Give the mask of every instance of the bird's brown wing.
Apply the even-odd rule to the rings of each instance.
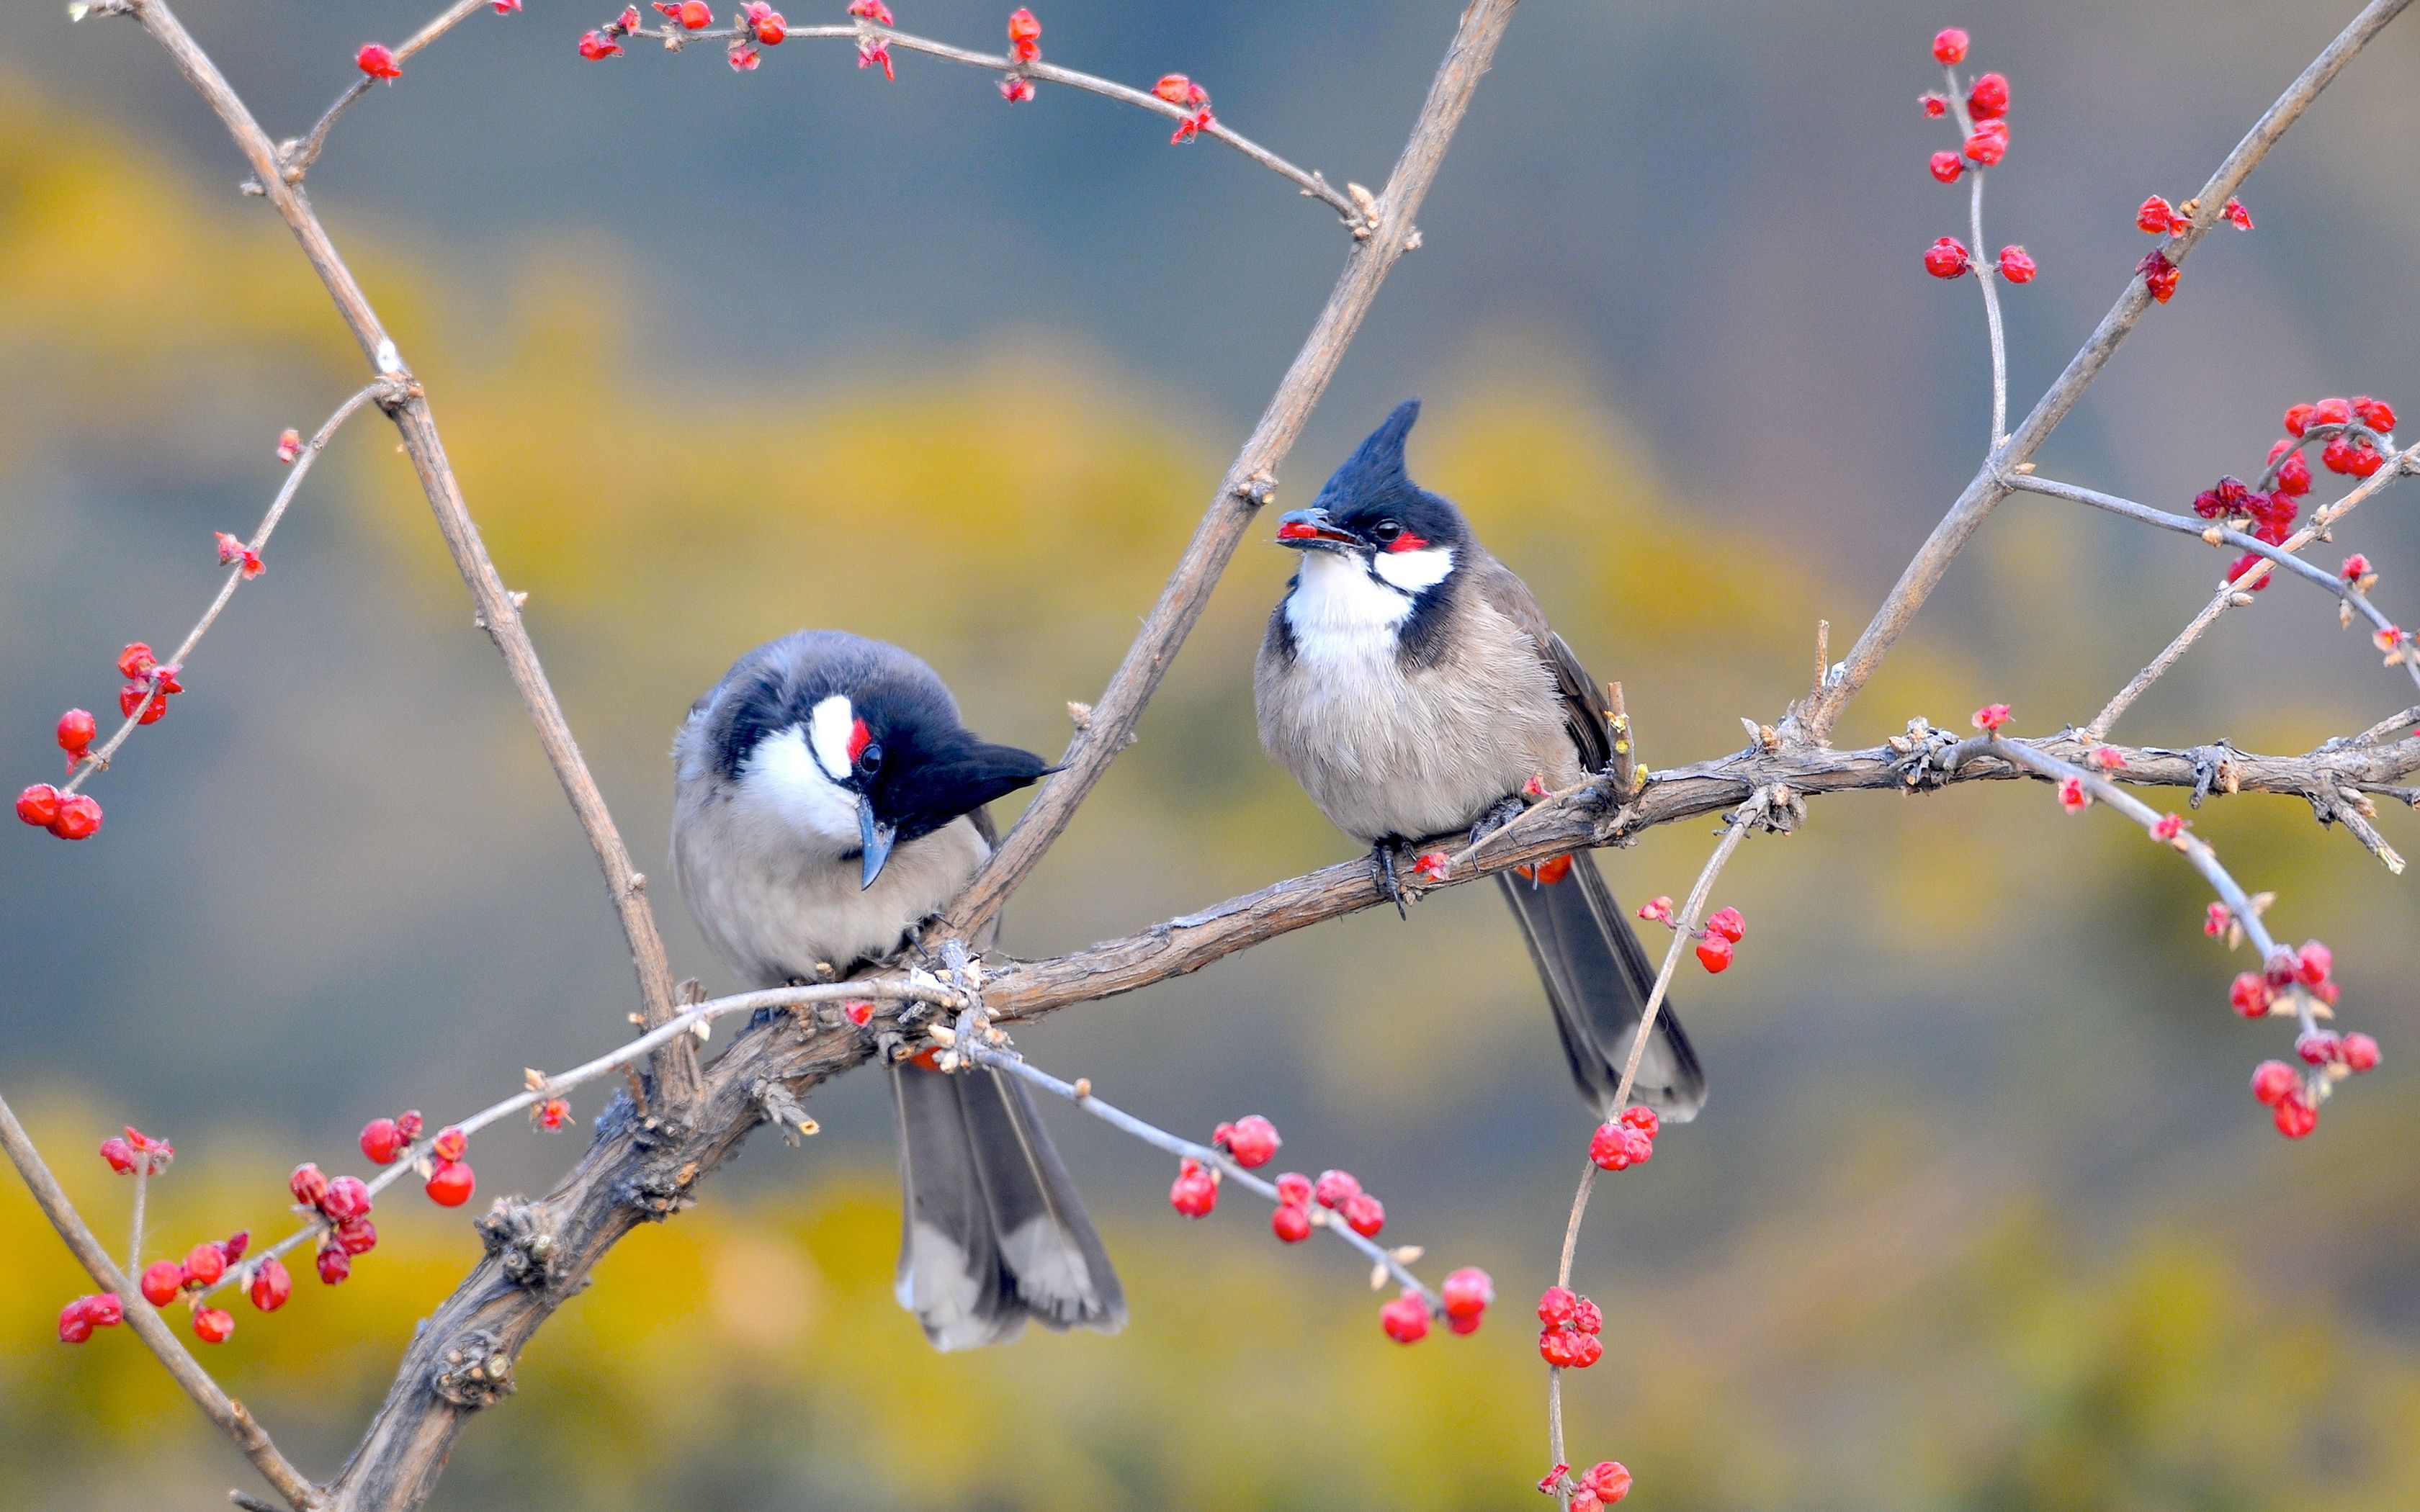
[[[1612,735],[1603,695],[1569,644],[1550,627],[1533,594],[1517,576],[1490,555],[1482,555],[1482,560],[1472,564],[1473,583],[1485,602],[1531,636],[1540,658],[1556,684],[1568,731],[1583,765],[1590,772],[1602,771],[1612,760]]]

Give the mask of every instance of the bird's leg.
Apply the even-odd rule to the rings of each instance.
[[[1404,895],[1398,880],[1394,850],[1399,842],[1398,837],[1388,836],[1376,841],[1373,848],[1373,862],[1379,888],[1383,896],[1395,905],[1400,918],[1408,919]]]
[[[1528,803],[1521,795],[1507,795],[1490,808],[1470,828],[1467,844],[1474,848],[1489,836],[1504,827],[1526,811]],[[1533,869],[1528,872],[1528,879],[1533,888],[1539,884]]]

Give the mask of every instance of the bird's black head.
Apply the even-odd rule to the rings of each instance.
[[[947,687],[926,664],[895,647],[836,632],[804,632],[765,647],[733,674],[745,680],[727,703],[717,751],[726,780],[755,790],[803,834],[830,845],[841,857],[862,855],[862,885],[871,887],[894,846],[924,836],[1049,772],[1046,759],[1016,748],[983,741],[964,727]]]
[[[1282,516],[1277,536],[1280,545],[1306,551],[1333,553],[1351,558],[1386,585],[1411,596],[1434,587],[1450,574],[1469,541],[1468,525],[1452,502],[1420,487],[1408,477],[1404,460],[1405,440],[1419,412],[1419,400],[1402,403],[1331,476],[1310,507]]]

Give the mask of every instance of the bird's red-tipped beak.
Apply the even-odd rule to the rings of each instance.
[[[1317,546],[1337,547],[1364,545],[1358,537],[1334,525],[1324,509],[1311,508],[1289,512],[1281,517],[1276,537],[1279,544],[1299,548]]]

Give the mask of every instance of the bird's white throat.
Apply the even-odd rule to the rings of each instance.
[[[1371,641],[1388,643],[1412,613],[1418,594],[1442,581],[1454,568],[1450,548],[1429,548],[1413,551],[1378,553],[1367,563],[1356,555],[1326,551],[1306,552],[1295,589],[1286,601],[1284,615],[1298,645],[1318,654],[1357,649]]]
[[[760,741],[747,760],[737,785],[741,802],[761,808],[801,837],[819,841],[828,854],[837,855],[860,843],[856,798],[830,777],[815,753],[811,755],[806,729],[794,725]]]

